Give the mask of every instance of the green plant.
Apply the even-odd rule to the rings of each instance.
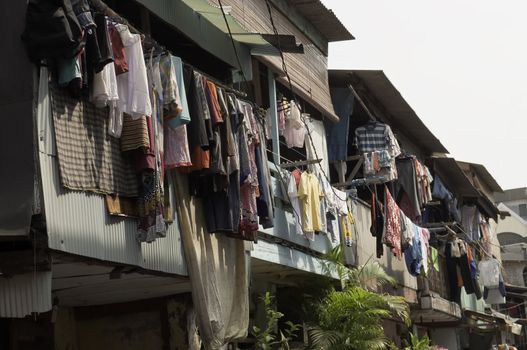
[[[285,350],[289,350],[289,343],[294,336],[296,332],[300,329],[300,325],[293,323],[289,321],[285,322],[286,328],[278,331],[278,336],[275,332],[278,322],[284,315],[273,308],[273,298],[269,292],[267,292],[261,298],[264,305],[266,316],[266,325],[263,330],[256,326],[253,326],[252,333],[255,338],[255,349],[264,350],[269,350],[278,345]]]
[[[412,333],[410,335],[410,345],[406,346],[403,350],[430,350],[432,349],[431,342],[427,335],[426,335],[421,338],[416,334]]]
[[[369,262],[363,266],[356,268],[348,268],[342,262],[342,251],[338,248],[330,252],[327,257],[326,271],[333,275],[337,275],[340,280],[341,290],[332,290],[321,301],[318,308],[318,323],[310,328],[309,333],[312,348],[319,350],[361,349],[387,349],[390,344],[389,340],[385,337],[382,322],[382,318],[397,317],[409,325],[409,307],[404,298],[378,292],[381,286],[395,284],[395,280],[385,272],[383,268],[376,262]]]

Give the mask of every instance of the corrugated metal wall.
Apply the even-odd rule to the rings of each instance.
[[[18,275],[8,278],[0,278],[0,317],[5,318],[22,318],[34,312],[46,312],[51,310],[52,306],[51,287],[52,275],[51,271],[45,271]]]
[[[186,265],[184,257],[176,214],[174,213],[175,220],[168,228],[166,238],[162,238],[150,244],[137,242],[136,237],[136,220],[111,216],[107,214],[103,196],[85,192],[65,190],[60,183],[58,162],[52,146],[53,138],[52,118],[47,87],[47,80],[41,79],[39,87],[39,107],[37,117],[37,123],[39,139],[39,151],[45,214],[50,248],[69,253],[107,261],[138,266],[150,270],[182,275],[187,275]],[[40,75],[47,77],[47,72],[44,67]],[[174,203],[174,193],[171,189],[172,203]]]

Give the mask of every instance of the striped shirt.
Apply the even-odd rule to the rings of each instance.
[[[355,141],[360,153],[364,153],[376,151],[388,150],[393,158],[394,157],[398,156],[401,152],[399,145],[391,129],[388,125],[377,122],[375,123],[370,123],[360,127],[355,130]]]

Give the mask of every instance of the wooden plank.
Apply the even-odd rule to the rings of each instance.
[[[284,58],[288,72],[295,87],[326,111],[334,113],[329,88],[327,68],[327,57],[313,42],[308,36],[304,33],[285,15],[280,11],[273,7],[273,18],[279,34],[294,35],[298,42],[304,45],[304,54],[285,53]],[[265,0],[222,0],[223,4],[232,7],[230,14],[245,28],[251,32],[271,34],[273,33]],[[278,72],[282,69],[281,57],[266,56],[258,59]],[[218,6],[218,0],[211,1]],[[282,77],[281,82],[287,83]]]
[[[346,162],[360,159],[363,156],[361,155],[352,155],[354,156],[349,156],[343,160],[338,160],[329,162],[332,164],[337,163],[343,162],[342,161]]]
[[[294,162],[286,163],[280,165],[281,168],[289,168],[308,165],[315,164],[321,163],[322,159],[313,159],[311,160],[298,161]]]
[[[363,164],[365,159],[364,156],[360,156],[359,160],[358,161],[350,174],[347,179],[347,181],[352,181],[360,169]]]

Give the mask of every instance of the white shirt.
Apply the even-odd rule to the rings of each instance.
[[[293,215],[295,218],[295,230],[298,235],[303,235],[301,213],[300,204],[297,191],[297,187],[295,178],[289,174],[288,187],[287,189],[289,198],[290,198],[291,204],[293,208]]]
[[[124,46],[129,69],[128,72],[117,76],[119,97],[119,110],[130,115],[134,118],[138,118],[142,116],[152,116],[152,109],[150,99],[146,67],[141,42],[141,38],[139,34],[131,34],[127,26],[117,23],[116,27],[120,34]]]
[[[500,270],[499,262],[496,259],[492,258],[493,259],[483,260],[478,263],[479,274],[481,283],[486,287],[492,287],[499,286]]]

